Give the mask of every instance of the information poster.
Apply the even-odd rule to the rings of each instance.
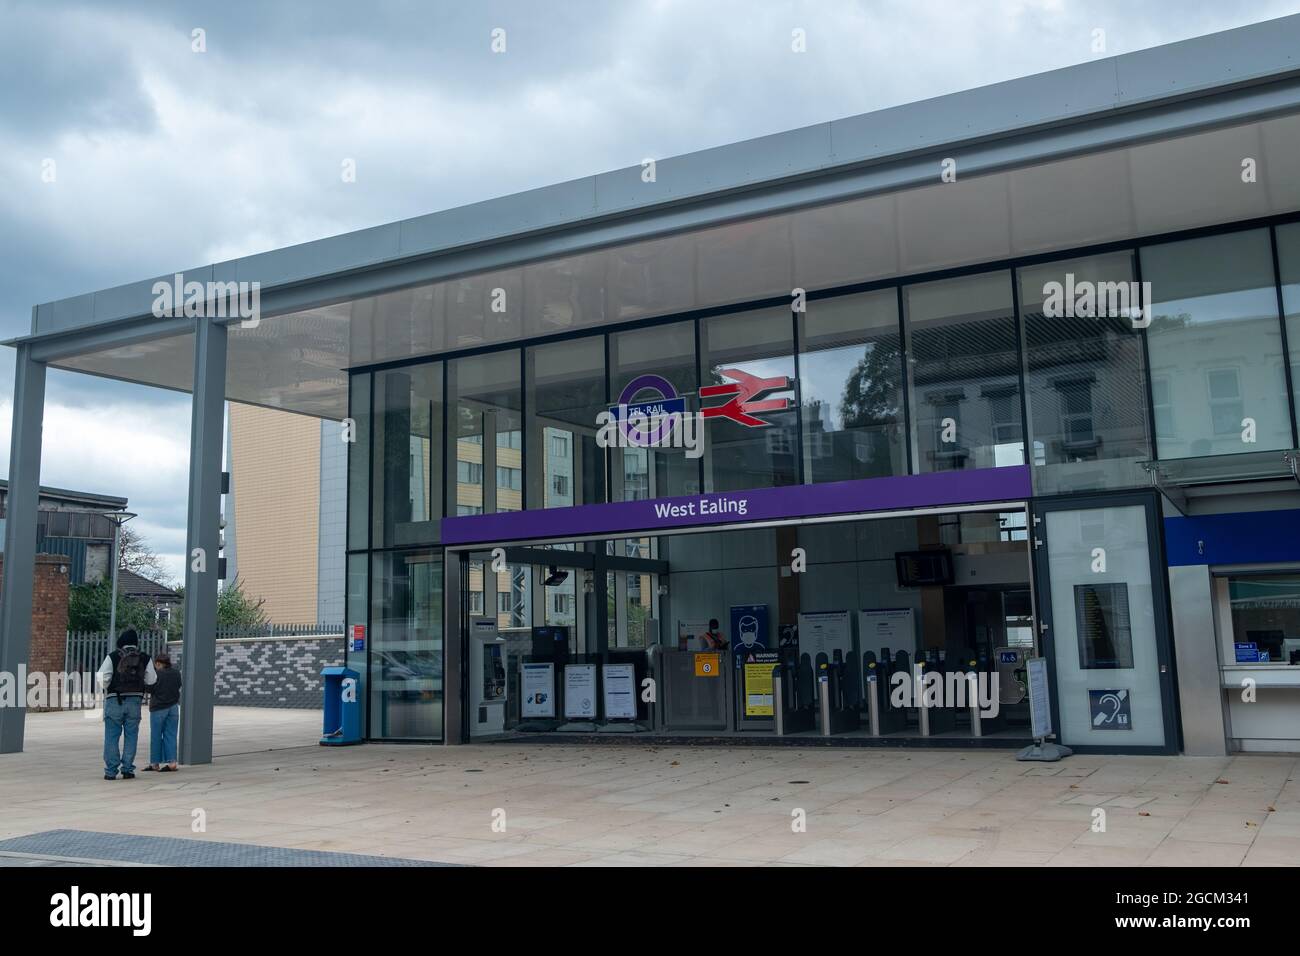
[[[814,664],[821,654],[828,661],[834,660],[834,650],[839,650],[843,659],[847,659],[852,650],[851,620],[849,610],[805,613],[799,614],[799,647],[801,656],[806,654]]]
[[[915,612],[913,608],[866,609],[859,612],[859,647],[862,652],[873,651],[879,660],[882,648],[889,648],[892,655],[901,649],[906,651],[910,656],[916,653],[916,633]]]
[[[596,703],[596,664],[584,664],[580,665],[565,665],[565,717],[572,719],[593,719],[597,716]]]
[[[522,691],[521,716],[528,718],[555,718],[554,688],[555,664],[547,661],[546,663],[522,663]]]
[[[1026,662],[1027,677],[1029,685],[1029,698],[1032,735],[1036,738],[1045,738],[1053,734],[1050,707],[1047,663],[1046,658],[1029,658]]]
[[[716,652],[697,652],[694,656],[694,673],[696,677],[714,678],[720,675],[720,654]]]
[[[606,719],[636,719],[637,709],[635,675],[635,664],[605,664],[603,670],[604,711]]]
[[[745,718],[762,718],[774,716],[774,670],[779,660],[779,653],[762,651],[745,655],[743,666],[744,714]]]
[[[730,633],[726,635],[730,642],[730,648],[736,656],[738,666],[747,653],[767,650],[770,643],[768,609],[766,605],[746,605],[730,607]]]
[[[697,650],[703,647],[702,636],[708,629],[708,620],[679,620],[678,625],[678,651]]]

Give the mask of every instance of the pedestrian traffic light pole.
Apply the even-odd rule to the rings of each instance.
[[[116,604],[118,589],[118,569],[120,561],[120,537],[121,527],[128,521],[137,516],[137,514],[125,511],[104,512],[102,515],[114,524],[114,530],[111,561],[111,593],[109,630],[108,635],[109,651],[114,650],[116,639]]]

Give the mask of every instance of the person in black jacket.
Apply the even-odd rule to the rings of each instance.
[[[157,680],[151,688],[150,701],[150,740],[151,764],[142,769],[149,771],[173,772],[177,770],[177,739],[179,716],[179,702],[182,684],[180,672],[171,666],[170,656],[164,650],[153,657]]]
[[[105,694],[103,709],[104,737],[104,779],[116,781],[119,769],[123,779],[135,779],[134,760],[137,746],[142,700],[147,688],[155,684],[156,672],[150,656],[140,649],[138,635],[134,629],[126,628],[116,641],[116,649],[107,655],[98,672],[99,685]]]

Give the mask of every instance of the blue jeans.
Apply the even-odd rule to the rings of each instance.
[[[141,717],[141,696],[122,697],[120,702],[116,695],[108,695],[104,702],[104,747],[103,752],[106,777],[115,778],[120,770],[124,773],[135,773],[134,761],[138,740],[139,725]],[[121,740],[121,748],[119,753],[119,740]]]
[[[175,704],[165,709],[150,711],[150,764],[155,765],[171,764],[177,761],[177,739],[179,716],[179,705]]]

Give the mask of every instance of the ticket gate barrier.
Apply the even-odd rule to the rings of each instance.
[[[971,733],[973,737],[980,737],[1005,727],[1005,718],[997,701],[998,712],[987,717],[983,715],[980,694],[980,685],[981,677],[986,682],[991,680],[990,671],[987,653],[982,651],[977,654],[963,648],[954,656],[950,658],[954,672],[960,674],[963,681],[966,704],[969,715]]]
[[[846,683],[844,679],[845,666],[842,660],[837,659],[821,665],[818,674],[821,734],[824,736],[856,730],[860,728],[860,718],[857,710],[846,703]]]
[[[916,706],[918,721],[918,729],[921,736],[925,736],[952,731],[956,729],[956,709],[944,705],[943,696],[945,671],[944,663],[931,648],[930,656],[923,660],[918,660],[913,672],[913,701]],[[940,696],[939,704],[929,703],[926,690],[927,675],[935,675]]]
[[[868,718],[874,736],[901,732],[907,729],[907,708],[894,706],[891,697],[891,678],[896,669],[895,658],[891,657],[889,648],[882,648],[879,661],[874,651],[864,651],[862,661],[864,678],[863,683],[869,690],[867,696]],[[907,653],[899,650],[898,657],[901,661],[901,670],[908,672]],[[870,715],[874,700],[876,718],[873,726]]]
[[[813,705],[810,682],[801,681],[800,671],[808,669],[807,665],[784,655],[782,661],[775,666],[773,681],[775,733],[780,736],[814,730],[816,722],[816,711]]]

